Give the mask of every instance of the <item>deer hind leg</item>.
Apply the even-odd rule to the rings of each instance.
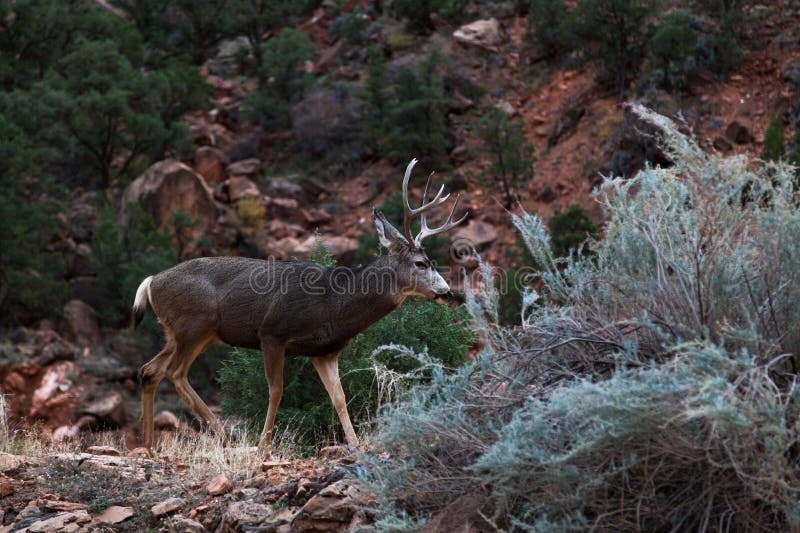
[[[152,450],[154,445],[154,409],[155,395],[159,384],[167,374],[168,366],[175,350],[175,343],[170,333],[167,332],[167,342],[162,351],[140,369],[139,376],[142,390],[141,397],[141,416],[144,444],[147,448]]]
[[[271,446],[276,415],[283,391],[283,375],[285,355],[284,347],[271,341],[262,341],[262,350],[264,358],[265,368],[265,374],[269,390],[269,399],[268,410],[263,430],[261,434],[258,447],[265,455]]]
[[[166,376],[172,382],[179,397],[184,401],[203,424],[224,437],[224,429],[219,419],[191,386],[188,380],[189,369],[196,358],[210,346],[216,339],[212,337],[198,342],[178,342],[169,366]]]
[[[339,353],[321,357],[312,357],[311,360],[321,379],[330,397],[344,430],[348,445],[357,447],[359,443],[351,422],[347,408],[346,398],[341,385],[338,368],[338,361]]]

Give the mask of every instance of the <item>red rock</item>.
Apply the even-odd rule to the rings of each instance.
[[[153,164],[146,172],[131,183],[126,189],[122,197],[120,222],[124,226],[128,227],[130,215],[128,205],[133,202],[138,202],[142,209],[151,215],[159,227],[166,227],[175,211],[181,210],[191,219],[199,219],[207,226],[216,221],[217,211],[213,198],[207,187],[205,180],[190,167],[174,159],[168,159]]]
[[[225,474],[220,474],[212,479],[207,486],[206,489],[209,495],[214,496],[218,496],[224,494],[228,492],[233,488],[231,483]]]
[[[152,458],[151,452],[147,448],[143,447],[137,447],[130,451],[127,455],[127,457],[138,458],[145,458],[149,459]]]
[[[120,427],[124,425],[127,418],[126,412],[122,397],[120,393],[116,391],[112,391],[86,405],[81,411],[82,414],[90,415],[95,417],[103,424],[114,427]]]
[[[257,158],[251,158],[234,162],[229,165],[226,170],[228,175],[232,176],[236,175],[249,176],[256,176],[261,172],[262,166],[262,161]]]
[[[0,473],[0,499],[11,495],[17,492],[17,488],[14,478],[9,477],[2,473]]]
[[[7,393],[14,392],[19,392],[24,391],[26,387],[26,383],[25,379],[22,375],[15,371],[11,371],[4,380],[2,389]]]
[[[30,417],[40,417],[49,414],[48,412],[54,408],[63,406],[68,403],[72,398],[72,394],[63,394],[71,388],[71,383],[67,376],[75,373],[75,368],[73,364],[67,361],[52,366],[47,369],[41,379],[37,388],[34,392],[31,400]]]
[[[179,428],[180,422],[177,416],[169,410],[163,410],[156,414],[154,418],[154,428],[162,430],[175,430]]]
[[[54,443],[62,442],[76,438],[80,432],[80,428],[75,425],[65,425],[57,428],[53,432],[51,439]]]
[[[88,453],[96,455],[121,456],[121,453],[115,448],[111,446],[92,446],[87,449]]]
[[[65,304],[63,310],[63,314],[66,321],[73,340],[81,347],[90,347],[97,346],[102,340],[95,310],[83,301],[74,298]]]
[[[218,148],[210,146],[200,146],[195,153],[195,158],[194,167],[197,173],[201,175],[209,185],[216,185],[222,183],[227,177],[225,168],[228,164],[228,159],[224,152]]]

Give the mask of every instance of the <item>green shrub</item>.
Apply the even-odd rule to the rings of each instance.
[[[648,43],[648,51],[651,57],[653,70],[651,77],[656,85],[664,87],[668,91],[681,90],[685,88],[690,78],[697,70],[696,48],[698,39],[697,32],[691,27],[691,19],[687,13],[680,11],[674,11],[665,16],[655,30]]]
[[[777,161],[783,159],[786,154],[785,141],[784,126],[781,120],[774,116],[772,116],[765,134],[761,158],[767,161]]]
[[[428,32],[434,29],[434,23],[432,18],[434,14],[451,23],[457,23],[462,20],[464,7],[468,4],[467,0],[394,0],[391,5],[392,12],[399,18],[404,19],[409,30],[422,33]]]
[[[602,78],[622,93],[627,89],[629,82],[635,78],[646,49],[647,19],[657,13],[660,0],[578,0],[575,16],[571,21],[567,30],[574,40],[574,45],[588,57],[598,60],[603,67]]]
[[[528,8],[528,25],[525,37],[526,48],[530,51],[530,55],[536,59],[552,58],[557,56],[564,55],[569,52],[572,42],[569,33],[568,14],[564,0],[530,0]]]
[[[110,206],[105,206],[98,216],[92,240],[93,265],[97,274],[98,297],[99,301],[97,311],[103,325],[117,327],[127,324],[130,314],[130,306],[138,286],[144,278],[159,272],[173,265],[177,260],[172,248],[170,237],[167,233],[159,231],[151,218],[135,204],[131,204],[129,208],[131,213],[129,228],[124,233],[118,226],[116,220],[116,210]]]
[[[312,58],[314,53],[314,44],[305,32],[288,28],[282,31],[280,35],[267,41],[260,46],[261,61],[255,68],[260,83],[258,91],[247,101],[248,112],[265,127],[271,130],[285,129],[291,127],[290,106],[301,97],[304,89],[312,82],[312,76],[304,70],[304,63]]]
[[[522,121],[509,119],[502,110],[493,107],[480,121],[477,128],[491,158],[492,163],[489,173],[500,189],[504,197],[504,207],[510,210],[515,198],[514,191],[523,186],[532,177],[534,160],[533,153],[533,146],[527,141],[522,126]]]
[[[389,95],[389,86],[387,76],[386,62],[383,51],[378,46],[370,46],[367,51],[367,61],[365,81],[359,95],[363,105],[363,122],[368,141],[373,147],[380,150],[386,136],[387,120],[390,108]]]
[[[471,503],[465,518],[476,522],[474,529],[490,528],[533,531],[602,530],[704,530],[722,524],[730,530],[790,530],[800,523],[796,494],[800,487],[796,445],[800,432],[795,376],[800,364],[800,309],[795,305],[800,295],[800,215],[793,168],[706,153],[668,119],[634,105],[633,111],[660,131],[662,149],[675,166],[663,168],[646,167],[633,178],[606,180],[599,195],[607,220],[604,239],[593,246],[594,256],[555,257],[542,218],[526,214],[512,217],[538,268],[537,293],[525,293],[521,328],[507,329],[496,324],[496,295],[487,281],[468,296],[467,304],[485,348],[474,363],[413,391],[384,418],[377,448],[362,461],[362,476],[378,499],[378,529],[411,530],[459,498]]]
[[[386,155],[395,162],[406,164],[410,153],[436,161],[443,159],[449,148],[449,142],[446,136],[446,107],[448,103],[441,71],[444,58],[439,50],[433,50],[417,68],[416,72],[405,68],[399,73],[397,82],[393,89],[386,119]]]
[[[568,256],[571,250],[575,250],[587,240],[596,236],[597,228],[583,209],[575,203],[563,212],[556,211],[548,222],[549,231],[551,239],[551,246],[554,254],[559,257]]]
[[[365,32],[370,21],[359,11],[357,10],[339,17],[332,23],[332,33],[334,33],[349,43],[355,45],[362,45],[366,40],[366,36]]]

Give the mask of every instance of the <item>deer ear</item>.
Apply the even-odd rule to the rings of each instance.
[[[401,233],[389,223],[385,216],[380,212],[373,208],[373,220],[380,243],[391,252],[400,250],[408,247],[408,243]]]

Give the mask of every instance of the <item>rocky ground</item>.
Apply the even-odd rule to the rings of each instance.
[[[254,469],[203,476],[186,464],[165,459],[151,459],[145,449],[135,449],[124,455],[116,447],[95,445],[84,452],[54,453],[42,456],[0,454],[0,532],[154,531],[165,530],[182,532],[285,531],[309,532],[350,530],[358,524],[368,526],[371,500],[351,477],[357,457],[344,448],[323,449],[320,459],[306,459],[265,461]],[[228,452],[252,455],[258,453],[253,449],[237,449]]]

